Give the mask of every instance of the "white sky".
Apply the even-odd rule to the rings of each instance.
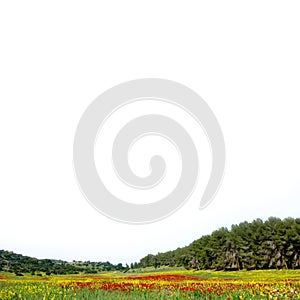
[[[0,229],[0,248],[36,257],[119,262],[128,263],[138,260],[147,254],[170,250],[186,245],[203,235],[221,227],[256,218],[300,216],[300,143],[299,139],[300,121],[300,1],[173,1],[73,1],[2,1],[0,5],[0,137]],[[199,186],[192,197],[184,207],[167,219],[154,224],[137,226],[118,223],[101,215],[88,204],[80,192],[73,173],[72,156],[73,139],[77,124],[86,107],[103,91],[121,82],[144,77],[166,78],[185,84],[201,95],[214,111],[222,127],[226,141],[227,155],[226,172],[222,186],[213,203],[203,211],[198,210],[210,158],[201,139],[196,141],[203,162]],[[133,170],[143,173],[143,164],[136,153],[131,153]],[[175,176],[178,170],[172,163],[168,170]],[[148,145],[146,141],[134,150],[138,153]],[[194,136],[198,129],[188,124]],[[165,147],[161,141],[151,143]],[[177,159],[173,152],[169,159]],[[172,184],[174,177],[167,184]]]

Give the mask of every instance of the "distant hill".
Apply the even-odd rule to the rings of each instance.
[[[283,220],[271,216],[266,222],[257,219],[250,223],[244,222],[237,225],[232,225],[230,230],[226,228],[222,228],[193,242],[188,246],[183,248],[154,255],[150,254],[143,258],[137,263],[131,265],[132,268],[156,267],[165,266],[182,266],[188,269],[195,269],[199,270],[208,269],[222,270],[259,269],[289,269],[300,268],[300,218],[287,218]]]
[[[41,275],[41,273],[46,273],[47,275],[54,274],[79,274],[77,273],[93,274],[104,271],[126,271],[127,269],[123,267],[121,263],[117,265],[114,265],[109,262],[77,262],[79,261],[68,262],[60,260],[46,259],[39,259],[26,256],[12,252],[0,250],[0,271],[4,271],[14,273],[18,275],[22,275],[22,273],[30,273],[33,275]]]

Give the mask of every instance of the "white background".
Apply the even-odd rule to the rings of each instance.
[[[300,143],[299,138],[300,116],[300,5],[299,1],[179,1],[173,0],[161,1],[2,1],[0,7],[0,248],[36,257],[119,262],[128,263],[138,260],[146,254],[160,252],[186,245],[202,235],[224,226],[257,218],[300,216]],[[182,209],[163,221],[149,225],[136,226],[117,223],[101,215],[88,204],[80,192],[73,173],[72,156],[73,139],[77,124],[86,107],[103,91],[121,82],[144,77],[166,78],[183,83],[201,95],[214,111],[222,127],[226,141],[227,155],[226,172],[222,186],[213,203],[203,211],[198,210],[202,189],[197,189],[191,199]]]

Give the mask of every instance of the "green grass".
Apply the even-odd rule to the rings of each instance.
[[[269,299],[300,299],[300,270],[281,270],[224,272],[210,271],[194,271],[175,268],[165,268],[157,269],[147,268],[138,273],[125,273],[116,272],[93,275],[69,275],[33,276],[26,274],[22,277],[7,273],[0,273],[0,300],[52,300],[99,299],[103,300],[144,299],[152,300],[205,299],[213,300],[218,299],[227,300],[244,299],[248,300]]]

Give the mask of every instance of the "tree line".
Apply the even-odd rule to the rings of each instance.
[[[243,222],[238,225],[232,225],[230,230],[223,227],[209,235],[202,236],[200,239],[194,241],[188,246],[171,251],[154,255],[150,254],[143,258],[137,263],[131,264],[131,268],[159,267],[163,266],[180,267],[185,267],[186,269],[207,270],[238,270],[245,269],[249,270],[260,269],[291,269],[300,268],[300,218],[287,218],[283,220],[275,217],[271,217],[264,222],[260,219],[257,219],[252,222]]]
[[[79,261],[68,262],[60,260],[44,259],[39,259],[31,257],[25,256],[9,251],[0,250],[0,271],[4,271],[14,273],[17,275],[22,276],[23,273],[29,273],[33,275],[38,275],[65,274],[77,274],[81,273],[90,274],[94,274],[105,271],[125,271],[129,268],[124,267],[121,263],[114,265],[109,262],[93,262],[87,261],[83,262]]]
[[[106,262],[92,262],[88,261],[84,262],[78,261],[68,262],[60,260],[44,259],[39,259],[26,256],[12,252],[0,250],[0,271],[12,272],[18,275],[22,275],[22,273],[31,273],[32,275],[71,274],[76,274],[81,273],[90,274],[99,273],[105,271],[119,271],[126,272],[130,269],[136,269],[150,267],[156,268],[165,266],[174,267],[185,267],[186,269],[207,270],[238,270],[245,269],[249,270],[258,269],[291,269],[300,268],[300,218],[287,218],[283,220],[275,217],[271,217],[264,222],[260,219],[257,219],[252,222],[243,222],[237,225],[232,225],[230,230],[223,227],[213,232],[209,235],[204,236],[185,247],[163,253],[159,253],[155,255],[149,254],[137,262],[124,266],[120,263],[116,265]]]

